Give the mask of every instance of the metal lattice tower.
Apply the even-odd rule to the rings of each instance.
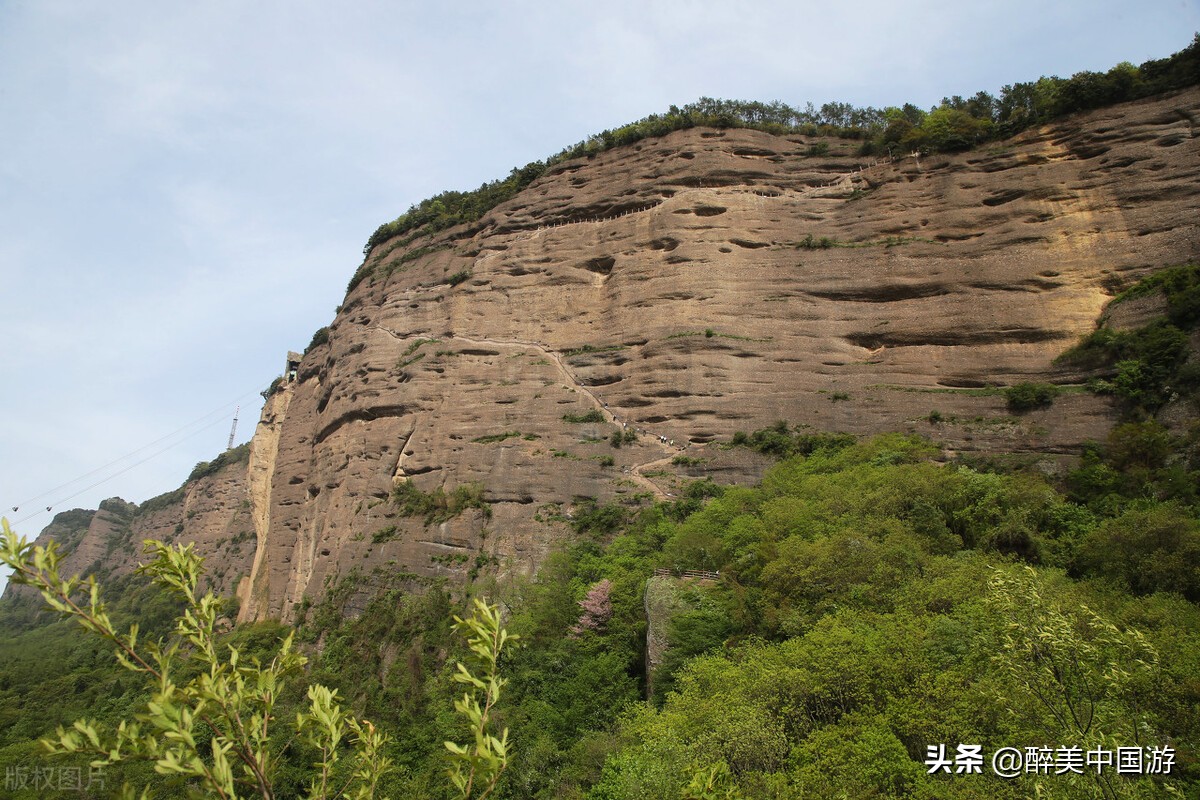
[[[240,411],[240,405],[235,408],[235,412],[227,444],[227,450],[232,449],[236,432],[238,420],[238,415]]]

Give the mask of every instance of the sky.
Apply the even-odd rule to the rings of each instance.
[[[1188,45],[1200,25],[1200,0],[941,2],[752,2],[693,0],[577,2],[236,2],[148,3],[0,0],[0,512],[30,539],[58,512],[116,496],[138,503],[180,485],[196,463],[222,452],[238,405],[237,443],[250,438],[263,402],[259,394],[282,370],[287,350],[303,350],[316,329],[331,322],[372,230],[422,199],[447,189],[470,189],[602,131],[704,96],[767,101],[934,106],[943,96],[996,92],[1005,84],[1167,56]]]

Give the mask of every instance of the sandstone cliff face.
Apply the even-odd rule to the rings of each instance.
[[[260,539],[247,617],[284,616],[339,576],[358,573],[366,585],[463,576],[479,565],[527,573],[566,530],[564,521],[580,498],[629,500],[672,492],[684,471],[747,478],[761,466],[745,453],[717,449],[713,443],[778,420],[861,434],[898,429],[930,434],[952,449],[1072,454],[1085,440],[1103,437],[1114,416],[1108,400],[1080,392],[1066,392],[1049,410],[1013,417],[999,394],[978,389],[1029,380],[1077,383],[1084,377],[1057,370],[1052,359],[1092,327],[1112,293],[1154,269],[1196,257],[1200,184],[1200,92],[1189,91],[1067,119],[984,150],[876,163],[855,156],[856,142],[740,131],[691,130],[564,164],[476,224],[402,244],[384,243],[368,256],[369,274],[347,297],[328,340],[305,357],[280,426],[265,534]],[[438,525],[399,515],[388,494],[404,481],[426,492],[481,483],[492,515],[473,509]],[[637,442],[614,450],[604,439],[625,426],[644,431]],[[579,424],[563,419],[596,409],[605,421]]]
[[[104,501],[95,513],[78,509],[57,514],[51,524],[41,532],[35,543],[45,546],[53,539],[65,555],[60,570],[64,575],[93,574],[102,584],[111,578],[127,576],[145,559],[142,542],[146,539],[194,543],[196,552],[205,559],[206,572],[204,587],[226,596],[234,594],[239,582],[249,576],[255,544],[246,477],[246,462],[242,460],[187,484],[180,489],[144,504],[141,508],[116,498]],[[30,588],[9,585],[4,596],[38,597]]]
[[[766,459],[717,443],[781,419],[829,432],[914,431],[944,442],[948,451],[1030,452],[1052,462],[1105,435],[1115,417],[1109,401],[1080,391],[1064,392],[1051,408],[1013,417],[994,386],[1033,380],[1079,385],[1086,376],[1064,372],[1052,360],[1092,327],[1113,294],[1154,269],[1195,259],[1199,251],[1200,89],[1073,117],[979,151],[877,162],[855,156],[858,142],[737,130],[690,130],[560,165],[476,224],[375,248],[322,344],[305,356],[296,377],[266,404],[247,467],[188,488],[186,502],[148,516],[143,529],[169,535],[179,525],[213,555],[226,591],[241,573],[242,619],[294,616],[306,597],[315,601],[336,580],[354,575],[361,592],[479,573],[529,573],[568,531],[569,518],[584,500],[631,502],[672,495],[686,478],[710,475],[722,482],[754,479]],[[401,515],[390,493],[404,482],[427,494],[475,484],[489,505],[436,520]],[[607,439],[630,429],[638,440],[614,449]],[[602,421],[570,422],[592,412]]]

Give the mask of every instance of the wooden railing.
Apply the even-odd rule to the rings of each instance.
[[[701,570],[672,570],[664,568],[656,568],[653,573],[657,577],[670,577],[689,578],[715,581],[720,580],[720,572]]]

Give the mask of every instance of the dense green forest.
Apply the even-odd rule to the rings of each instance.
[[[983,90],[966,99],[953,95],[927,112],[909,103],[880,109],[830,101],[817,108],[809,102],[802,110],[780,102],[764,103],[706,98],[594,135],[546,159],[513,169],[508,177],[489,182],[472,191],[446,191],[418,203],[396,219],[378,227],[364,246],[364,256],[386,241],[403,235],[405,243],[459,224],[477,221],[493,208],[512,197],[560,163],[692,127],[751,128],[772,133],[833,136],[861,141],[861,155],[964,150],[986,141],[1009,137],[1031,126],[1072,114],[1200,83],[1200,34],[1196,34],[1189,46],[1167,58],[1151,60],[1137,66],[1124,61],[1105,72],[1083,71],[1065,79],[1054,76],[1004,86],[997,97]],[[348,291],[367,275],[361,268],[352,279]]]
[[[1200,776],[1195,754],[1200,722],[1200,528],[1197,518],[1200,436],[1174,439],[1154,421],[1127,422],[1056,487],[1034,470],[990,471],[937,461],[938,447],[920,438],[889,434],[853,444],[848,437],[803,435],[782,426],[742,439],[747,446],[787,440],[792,451],[754,488],[724,487],[698,480],[680,500],[647,508],[599,505],[575,517],[573,541],[546,562],[534,580],[499,586],[482,577],[470,589],[502,601],[523,644],[501,663],[510,683],[499,712],[516,752],[497,796],[512,798],[839,797],[1119,797],[1198,796]],[[381,595],[355,620],[342,619],[340,608],[355,587],[353,576],[305,614],[296,636],[315,655],[305,679],[337,688],[357,712],[396,736],[385,794],[395,797],[448,797],[441,742],[458,736],[451,662],[462,654],[449,620],[465,601],[453,588],[435,583],[422,593]],[[44,764],[33,739],[84,714],[113,724],[127,716],[146,690],[113,664],[110,652],[59,623],[30,628],[28,605],[9,603],[0,644],[0,759],[9,764]],[[1005,781],[990,774],[927,774],[929,746],[1003,747],[1171,747],[1176,757],[1170,776],[1032,774]],[[129,582],[113,594],[124,615],[155,635],[166,633],[173,607]],[[655,622],[671,645],[653,673],[653,698],[646,701],[646,592],[672,611]],[[262,623],[229,634],[245,653],[266,656],[285,629]],[[280,796],[292,796],[309,753],[295,746],[279,768]],[[146,780],[170,797],[178,785],[137,766],[109,769],[108,780]],[[651,576],[655,568],[719,570],[713,582]],[[300,680],[281,701],[290,709],[302,702]],[[1101,466],[1120,480],[1097,481],[1088,477]]]

